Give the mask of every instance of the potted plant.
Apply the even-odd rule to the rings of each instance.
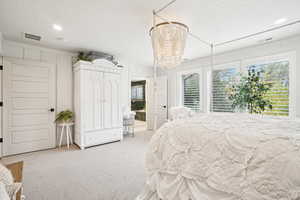
[[[75,114],[71,111],[69,110],[65,110],[60,112],[56,115],[56,117],[55,122],[58,123],[68,123],[72,122],[74,115]]]
[[[87,53],[83,52],[79,52],[78,56],[77,57],[77,61],[86,61],[91,62],[92,60]]]
[[[272,83],[265,82],[260,74],[264,71],[256,71],[254,66],[248,69],[248,76],[242,76],[239,82],[235,84],[230,88],[229,99],[232,100],[232,105],[234,109],[247,110],[251,114],[255,113],[256,114],[260,114],[264,112],[267,108],[272,110],[272,102],[268,99],[267,95],[268,91],[270,91],[272,87]]]

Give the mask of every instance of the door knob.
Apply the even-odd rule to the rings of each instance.
[[[165,108],[168,106],[165,105],[161,107]]]
[[[48,110],[51,112],[54,112],[55,110],[56,109],[52,108]]]

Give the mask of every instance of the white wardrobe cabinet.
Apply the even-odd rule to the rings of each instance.
[[[82,61],[77,62],[74,66],[74,75],[75,115],[75,142],[81,149],[92,146],[122,140],[123,136],[121,103],[120,100],[120,69],[119,69],[111,63],[105,60],[101,60],[96,63],[93,63]]]

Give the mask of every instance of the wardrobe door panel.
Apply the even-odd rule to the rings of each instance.
[[[104,124],[104,128],[112,128],[112,82],[109,77],[111,75],[107,73],[105,73],[104,76],[104,85],[103,83],[104,89],[104,111],[103,116]]]
[[[104,105],[104,127],[106,128],[110,128],[121,127],[121,119],[120,98],[120,75],[117,74],[105,73],[104,78],[104,94],[105,98]]]
[[[103,89],[103,72],[94,72],[94,96],[95,100],[94,109],[94,119],[95,129],[102,129],[103,127],[103,102],[104,98]]]
[[[93,130],[95,126],[94,119],[94,113],[95,101],[94,86],[95,88],[94,81],[94,73],[95,72],[86,70],[84,71],[83,72],[84,86],[85,90],[83,92],[84,97],[83,95],[84,102],[82,106],[84,107],[83,111],[84,121],[83,119],[83,124],[84,130]]]

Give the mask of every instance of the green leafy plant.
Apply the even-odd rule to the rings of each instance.
[[[254,66],[248,69],[248,76],[242,76],[240,80],[237,84],[232,85],[229,91],[229,98],[232,102],[232,105],[235,110],[237,108],[243,110],[247,109],[250,114],[255,113],[260,114],[264,112],[267,108],[272,109],[273,107],[271,101],[267,97],[268,91],[272,88],[272,84],[268,83],[263,80],[261,75],[264,71],[256,71]]]
[[[73,112],[69,110],[64,110],[66,111],[62,111],[56,115],[56,117],[55,122],[58,123],[64,123],[71,122],[73,120],[74,114]]]
[[[77,61],[81,61],[79,60],[86,61],[92,61],[88,55],[88,54],[83,52],[79,52],[78,56],[77,57]]]

